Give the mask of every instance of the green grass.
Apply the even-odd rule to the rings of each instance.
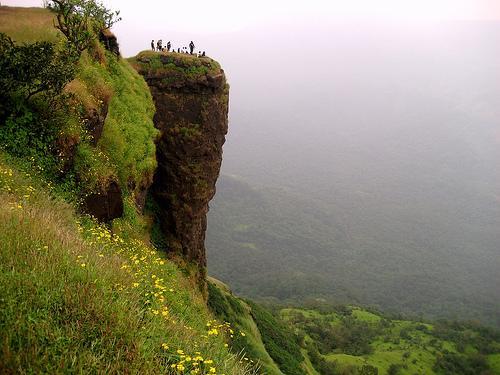
[[[488,356],[488,362],[491,369],[494,374],[500,374],[500,354],[494,354]]]
[[[291,375],[296,374],[298,375],[306,373],[302,364],[304,360],[298,341],[291,330],[285,324],[274,317],[271,313],[260,306],[250,301],[247,301],[252,310],[252,316],[261,334],[263,342],[267,351],[271,357],[278,365],[280,369],[284,374]]]
[[[72,95],[67,107],[66,126],[60,135],[71,135],[76,154],[72,170],[63,178],[49,180],[36,158],[22,160],[0,153],[0,300],[0,373],[184,373],[197,368],[201,374],[254,374],[248,360],[228,352],[236,337],[245,337],[226,323],[216,321],[208,310],[203,296],[181,269],[150,245],[148,232],[150,227],[148,218],[139,214],[135,204],[136,195],[151,181],[156,165],[154,140],[157,135],[152,119],[155,110],[150,92],[145,82],[126,60],[117,59],[97,44],[81,55],[77,77],[65,90]],[[89,217],[76,215],[73,205],[64,201],[76,202],[75,196],[81,193],[75,183],[86,191],[102,189],[112,179],[118,179],[124,193],[124,216],[108,226],[100,225]],[[50,12],[40,9],[6,8],[0,8],[0,28],[18,42],[57,39]],[[90,111],[99,111],[106,106],[108,110],[102,136],[94,147],[83,120]],[[194,63],[182,70],[190,79],[208,72],[211,65]]]
[[[62,129],[63,133],[68,134],[79,142],[75,167],[76,179],[81,182],[84,192],[99,190],[111,179],[117,179],[126,195],[134,197],[152,181],[153,173],[156,167],[155,142],[158,132],[152,123],[155,109],[151,95],[146,83],[125,59],[118,59],[99,44],[95,44],[90,50],[83,53],[79,62],[77,77],[67,85],[66,92],[73,94],[75,100],[72,100],[66,114],[67,129]],[[22,8],[0,7],[0,31],[6,33],[17,41],[28,42],[39,40],[58,41],[60,34],[53,26],[53,14],[47,10],[39,8]],[[87,129],[83,121],[74,120],[80,116],[84,118],[92,111],[99,110],[106,105],[108,109],[102,135],[96,147],[91,145]]]
[[[316,370],[310,360],[306,349],[301,349],[301,352],[304,358],[304,364],[303,368],[305,371],[307,375],[320,375]]]
[[[224,345],[226,338],[222,335],[207,335],[207,323],[215,324],[201,296],[177,266],[163,258],[157,251],[140,241],[123,239],[89,219],[76,216],[71,206],[50,196],[43,181],[29,173],[16,170],[11,159],[1,156],[0,161],[0,310],[0,372],[41,373],[85,372],[104,373],[168,373],[167,365],[179,363],[182,359],[176,350],[182,350],[186,355],[197,356],[196,351],[206,360],[212,360],[213,364],[199,361],[200,365],[228,374],[243,374],[248,372],[235,356],[230,355]]]
[[[24,8],[0,6],[0,32],[6,33],[17,43],[41,41],[47,41],[56,42],[62,38],[62,34],[58,30],[53,27],[53,23],[54,17],[52,13],[45,9],[39,8]]]
[[[206,79],[207,75],[215,75],[220,73],[220,65],[215,61],[210,58],[199,58],[194,55],[175,53],[143,51],[136,56],[128,59],[132,66],[139,71],[148,73],[148,75],[155,76],[160,75],[164,77],[164,83],[168,85],[172,83],[179,84],[193,82]]]
[[[115,169],[107,156],[101,152],[95,150],[95,148],[86,143],[80,143],[77,148],[74,160],[74,168],[78,171],[78,175],[80,186],[86,191],[104,191],[108,182],[114,179],[116,174]]]
[[[445,323],[437,322],[433,324],[404,320],[394,320],[356,306],[348,306],[347,308],[313,309],[288,308],[280,310],[280,316],[304,335],[304,347],[309,349],[311,344],[321,348],[320,342],[315,342],[308,333],[313,326],[319,327],[311,332],[316,335],[323,330],[327,341],[332,339],[342,343],[341,336],[349,337],[349,330],[356,326],[344,324],[353,318],[376,329],[375,334],[370,341],[371,351],[361,355],[350,355],[339,347],[328,353],[322,353],[322,358],[332,363],[336,363],[336,371],[342,374],[356,374],[365,365],[376,367],[380,374],[387,374],[391,366],[400,365],[399,374],[435,374],[437,360],[444,357],[448,359],[442,363],[449,369],[465,369],[462,371],[482,371],[481,358],[486,359],[492,374],[500,374],[500,357],[496,354],[484,354],[499,351],[498,333],[475,326],[469,326],[457,323]],[[326,336],[330,326],[339,328],[333,336]],[[307,350],[304,352],[306,359],[313,358]],[[457,349],[461,344],[463,348],[462,352]],[[446,375],[446,371],[437,373]]]
[[[360,320],[369,323],[378,323],[381,319],[381,317],[368,311],[357,308],[353,308],[352,315],[358,320]]]

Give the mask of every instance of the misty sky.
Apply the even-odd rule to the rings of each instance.
[[[115,29],[121,37],[121,41],[127,54],[135,54],[134,45],[123,37],[129,37],[133,34],[142,36],[161,31],[199,34],[232,32],[246,28],[258,27],[268,24],[278,25],[307,24],[316,26],[347,19],[353,20],[357,19],[416,20],[464,19],[469,20],[500,19],[500,3],[496,0],[381,0],[377,1],[367,0],[334,0],[330,1],[318,0],[303,1],[289,0],[256,0],[249,2],[237,2],[230,0],[220,0],[213,2],[198,0],[186,2],[168,2],[160,0],[143,1],[105,0],[104,3],[112,9],[121,9],[123,20]],[[27,6],[40,6],[44,2],[40,0],[8,0],[0,2],[4,5]]]

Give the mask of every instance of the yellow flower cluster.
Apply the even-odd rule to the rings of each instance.
[[[217,336],[223,334],[232,338],[234,337],[234,331],[231,327],[230,323],[226,322],[222,323],[220,323],[216,320],[212,320],[212,321],[207,322],[206,326],[207,328],[207,335],[210,336]]]
[[[100,225],[92,220],[82,219],[78,224],[78,230],[87,244],[98,250],[95,258],[87,254],[74,253],[76,266],[83,272],[91,272],[94,264],[104,261],[111,261],[114,265],[119,258],[119,267],[131,276],[126,283],[113,285],[116,292],[140,294],[145,313],[151,319],[161,319],[188,331],[194,331],[181,317],[175,317],[178,301],[183,299],[181,291],[177,292],[175,286],[176,279],[168,280],[168,272],[164,272],[166,260],[160,257],[158,252],[140,240],[126,240],[111,232],[109,228],[104,225]],[[181,348],[171,352],[169,342],[163,342],[159,348],[159,354],[163,357],[168,368],[167,372],[174,372],[178,374],[222,375],[212,359],[206,358],[198,351],[193,354],[186,354]],[[18,201],[10,203],[12,208],[22,209],[36,190],[32,185],[21,186],[16,178],[17,174],[12,169],[4,167],[0,164],[0,190],[17,195]],[[227,348],[229,344],[223,344],[222,340],[232,338],[235,333],[228,322],[222,323],[212,320],[206,323],[206,334],[201,336],[206,341],[202,344],[193,340],[191,350],[203,350],[203,345],[213,346],[212,339]],[[49,251],[49,247],[42,244],[36,249],[45,252]],[[169,301],[176,304],[176,308],[169,306]]]
[[[217,369],[213,364],[213,360],[203,358],[200,352],[195,352],[194,355],[186,355],[182,349],[178,349],[176,352],[176,355],[173,355],[170,360],[175,363],[170,363],[170,368],[176,371],[177,374],[197,374],[204,375],[208,374],[213,375],[217,375]]]

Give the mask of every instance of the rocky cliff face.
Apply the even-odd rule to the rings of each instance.
[[[217,63],[210,59],[175,53],[166,53],[143,52],[137,56],[133,64],[144,77],[150,88],[156,107],[154,123],[161,133],[156,145],[158,166],[151,189],[152,196],[158,205],[158,217],[164,242],[169,252],[181,255],[183,259],[195,265],[195,274],[201,285],[205,285],[206,268],[205,239],[208,205],[215,193],[215,184],[218,177],[222,159],[222,148],[228,128],[228,87],[223,71]]]

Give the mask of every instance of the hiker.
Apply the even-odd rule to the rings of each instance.
[[[203,57],[207,56],[205,54],[205,52],[204,50],[201,56]]]
[[[177,53],[180,53],[180,48],[178,48],[177,51]]]
[[[151,44],[151,48],[154,52],[155,50],[154,39],[153,41],[152,39]]]
[[[193,42],[192,40],[189,45],[190,51],[191,56],[193,53],[193,49],[194,51],[195,46]]]
[[[169,40],[167,43],[167,52],[170,52],[171,47],[171,43]]]

